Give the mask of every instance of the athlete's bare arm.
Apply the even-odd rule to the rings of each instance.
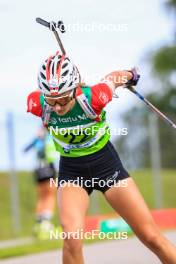
[[[133,76],[132,72],[128,71],[116,71],[112,72],[105,76],[104,80],[108,82],[111,82],[114,86],[114,88],[116,88],[123,85],[133,78]]]
[[[113,90],[122,85],[127,84],[129,86],[133,86],[137,85],[138,81],[139,81],[140,75],[138,69],[135,67],[133,67],[133,68],[129,70],[117,71],[111,72],[110,74],[106,75],[104,79],[103,80],[109,84],[109,85]]]

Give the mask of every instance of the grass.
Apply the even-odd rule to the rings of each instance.
[[[1,188],[0,195],[0,209],[1,213],[0,222],[1,229],[0,234],[0,240],[13,239],[13,238],[26,237],[31,236],[34,223],[35,213],[34,215],[35,210],[36,192],[35,185],[32,174],[29,172],[18,172],[17,175],[19,191],[20,210],[21,230],[18,235],[14,234],[12,227],[11,205],[10,192],[10,179],[8,174],[4,172],[5,173],[0,173],[0,184]],[[38,252],[54,249],[60,247],[61,243],[57,241],[41,242],[37,241],[32,244],[26,245],[5,249],[0,249],[0,259],[8,256],[14,256]],[[147,170],[135,171],[131,172],[131,176],[133,177],[150,209],[155,209],[154,189],[153,188],[151,171],[146,169]],[[175,193],[176,185],[176,179],[174,170],[163,170],[161,180],[162,180],[163,194],[163,208],[172,208],[176,207]],[[90,207],[88,213],[89,215],[98,214],[105,214],[114,212],[110,206],[106,202],[102,194],[98,192],[94,192],[91,198],[91,202]],[[54,218],[54,222],[57,226],[58,222],[58,214],[56,209],[56,213]]]
[[[29,236],[29,234],[31,234],[32,227],[34,222],[34,213],[35,207],[36,193],[32,175],[30,174],[32,173],[22,172],[18,172],[17,175],[19,195],[20,220],[22,228],[18,235],[18,237],[25,236]],[[10,188],[11,190],[10,182],[10,178],[8,174],[6,173],[1,173],[0,176],[0,184],[1,188],[0,197],[0,211],[3,212],[0,219],[1,232],[0,233],[0,240],[4,239],[8,239],[15,238],[17,237],[15,233],[13,232],[12,227],[12,222],[11,203]]]
[[[0,259],[2,259],[14,257],[20,256],[37,253],[47,251],[56,249],[61,248],[62,244],[60,240],[58,242],[57,240],[51,241],[37,241],[37,240],[33,242],[34,243],[24,245],[16,246],[8,248],[2,249],[0,249]]]

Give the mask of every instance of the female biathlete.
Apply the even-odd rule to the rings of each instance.
[[[57,149],[60,153],[58,200],[59,212],[63,231],[68,234],[68,232],[76,232],[84,228],[85,215],[89,205],[89,196],[94,189],[101,191],[110,205],[131,227],[138,238],[152,251],[158,256],[162,263],[169,264],[176,264],[176,249],[160,232],[154,221],[146,204],[133,180],[123,166],[119,157],[113,146],[109,140],[110,136],[109,129],[106,120],[106,115],[104,108],[112,99],[114,91],[125,82],[129,85],[136,85],[140,76],[138,74],[135,68],[128,71],[115,71],[109,74],[99,83],[93,86],[86,86],[81,83],[81,78],[77,68],[66,55],[61,55],[57,52],[54,56],[50,56],[43,64],[40,69],[38,77],[38,83],[40,90],[32,92],[28,97],[28,111],[42,118],[45,124],[52,135]],[[71,236],[64,239],[63,252],[63,264],[80,264],[84,263],[82,248],[82,239],[75,239]],[[118,184],[123,181],[126,181],[126,186]]]

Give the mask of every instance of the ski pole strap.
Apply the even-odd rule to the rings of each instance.
[[[44,104],[42,116],[43,125],[46,127],[47,127],[49,122],[50,116],[52,109],[51,107],[44,102]]]
[[[94,120],[98,122],[99,120],[100,122],[100,116],[96,114],[92,107],[89,103],[88,100],[83,92],[81,87],[78,87],[76,90],[76,99],[79,104],[85,113],[87,117]]]

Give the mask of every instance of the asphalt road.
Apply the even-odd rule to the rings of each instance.
[[[84,248],[85,264],[117,264],[115,263],[124,264],[157,264],[161,263],[156,256],[147,249],[143,245],[137,238],[130,238],[126,240],[109,241],[107,242],[97,243],[93,245],[85,245]],[[5,264],[62,264],[61,257],[61,251],[59,250],[57,251],[52,251],[23,257],[19,257],[2,261],[0,263]],[[176,231],[174,232],[169,232],[165,233],[166,237],[176,245]]]

